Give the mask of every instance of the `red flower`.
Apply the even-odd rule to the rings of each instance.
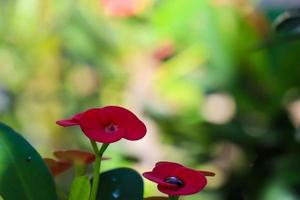
[[[87,165],[92,163],[95,159],[95,155],[92,153],[87,152],[78,150],[68,150],[64,151],[58,151],[54,152],[54,156],[58,159],[56,160],[49,158],[44,158],[44,160],[46,164],[50,170],[53,175],[54,176],[58,175],[69,169],[74,165]],[[110,158],[102,157],[102,160],[106,160]]]
[[[82,115],[82,113],[77,113],[79,114],[76,114],[70,118],[68,119],[60,120],[56,122],[59,125],[65,127],[79,125],[79,121]]]
[[[106,143],[110,143],[115,142],[123,138],[130,140],[138,140],[144,137],[147,131],[145,126],[143,122],[136,117],[133,113],[126,109],[121,107],[115,106],[106,106],[108,107],[90,109],[84,112],[77,114],[72,117],[68,119],[62,120],[57,121],[57,124],[65,127],[70,126],[79,125],[86,136],[92,140],[99,142]]]
[[[187,195],[196,193],[202,190],[206,186],[207,182],[205,175],[213,176],[215,174],[211,172],[202,171],[198,171],[188,168],[176,163],[170,162],[158,162],[152,171],[143,173],[144,177],[158,184],[158,190],[166,194],[173,196]]]

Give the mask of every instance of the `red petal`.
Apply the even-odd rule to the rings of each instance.
[[[198,170],[198,172],[199,172],[205,176],[215,176],[215,173],[214,172],[206,171]]]
[[[161,162],[157,162],[155,165],[155,166],[162,165],[166,165],[166,164],[170,167],[175,169],[179,167],[183,167],[183,165],[173,162],[165,161],[159,161]]]
[[[48,158],[44,158],[44,160],[46,164],[51,172],[53,176],[55,176],[62,173],[67,170],[71,167],[71,163],[63,161],[57,161],[53,159]]]
[[[75,115],[68,119],[65,119],[56,121],[57,124],[64,127],[79,125],[79,121],[82,115],[82,113],[79,113]]]
[[[119,141],[121,139],[122,139],[124,131],[122,130],[120,130],[112,134],[104,131],[94,129],[90,129],[88,130],[83,130],[86,136],[92,140],[102,143],[111,143]]]
[[[66,151],[58,151],[54,152],[55,157],[62,161],[65,161],[73,163],[88,164],[93,163],[95,159],[95,155],[93,153],[77,150],[68,150]]]
[[[172,176],[172,175],[176,169],[183,167],[182,165],[172,162],[161,161],[161,162],[156,163],[156,165],[154,169],[151,171],[158,177],[162,177],[160,178],[164,179],[168,177]]]
[[[176,186],[176,185],[165,182],[164,179],[160,178],[162,177],[157,177],[156,174],[155,174],[152,172],[147,172],[143,173],[143,176],[148,179],[156,183],[165,186],[163,187],[176,188],[179,186]]]
[[[140,120],[138,118],[135,114],[128,110],[124,108],[116,106],[109,106],[102,108],[101,113],[102,111],[104,116],[105,115],[109,117],[115,124],[120,126],[120,127],[124,128],[124,135],[123,137],[128,140],[138,140],[144,137],[147,131],[145,124]]]
[[[136,118],[136,121],[132,121],[132,123],[130,123],[126,124],[126,131],[124,135],[124,138],[128,140],[132,140],[133,141],[142,139],[146,134],[147,130],[145,124],[141,121]]]

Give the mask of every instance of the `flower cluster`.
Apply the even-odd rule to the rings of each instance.
[[[93,108],[80,113],[76,114],[69,118],[60,120],[56,122],[59,125],[64,127],[75,126],[79,126],[84,134],[90,139],[95,154],[75,150],[63,151],[58,151],[53,154],[59,160],[45,159],[46,162],[54,175],[56,175],[68,169],[73,165],[86,165],[95,161],[94,167],[93,184],[90,196],[90,200],[95,200],[96,198],[99,179],[99,173],[101,160],[104,152],[110,143],[117,142],[123,138],[131,141],[142,139],[145,135],[147,131],[145,124],[134,114],[130,111],[124,108],[117,106],[108,106],[101,108]],[[207,182],[206,176],[214,176],[214,172],[194,170],[177,163],[164,161],[166,162],[158,162],[152,171],[143,173],[144,177],[158,184],[157,187],[159,191],[168,195],[170,199],[178,199],[180,195],[188,195],[196,193],[200,191],[206,186]],[[103,143],[99,150],[96,142]]]

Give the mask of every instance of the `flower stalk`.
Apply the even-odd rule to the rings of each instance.
[[[100,177],[101,161],[105,150],[106,150],[109,145],[107,142],[107,144],[105,143],[101,146],[100,150],[99,150],[96,142],[91,140],[90,140],[94,151],[95,153],[95,161],[93,169],[93,179],[91,193],[89,200],[96,200],[98,188],[99,187]]]

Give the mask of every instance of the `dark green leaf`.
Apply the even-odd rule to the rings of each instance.
[[[131,169],[127,168],[120,168],[112,170],[102,173],[100,177],[100,184],[97,197],[97,200],[139,200],[143,199],[143,181],[141,176],[135,171]]]
[[[0,193],[4,199],[9,200],[56,200],[57,198],[53,179],[47,167],[40,156],[34,148],[21,136],[4,124],[0,123],[0,186]]]
[[[273,25],[275,29],[275,30],[280,31],[296,32],[300,32],[300,10],[295,10],[291,11],[287,11],[278,16]]]

